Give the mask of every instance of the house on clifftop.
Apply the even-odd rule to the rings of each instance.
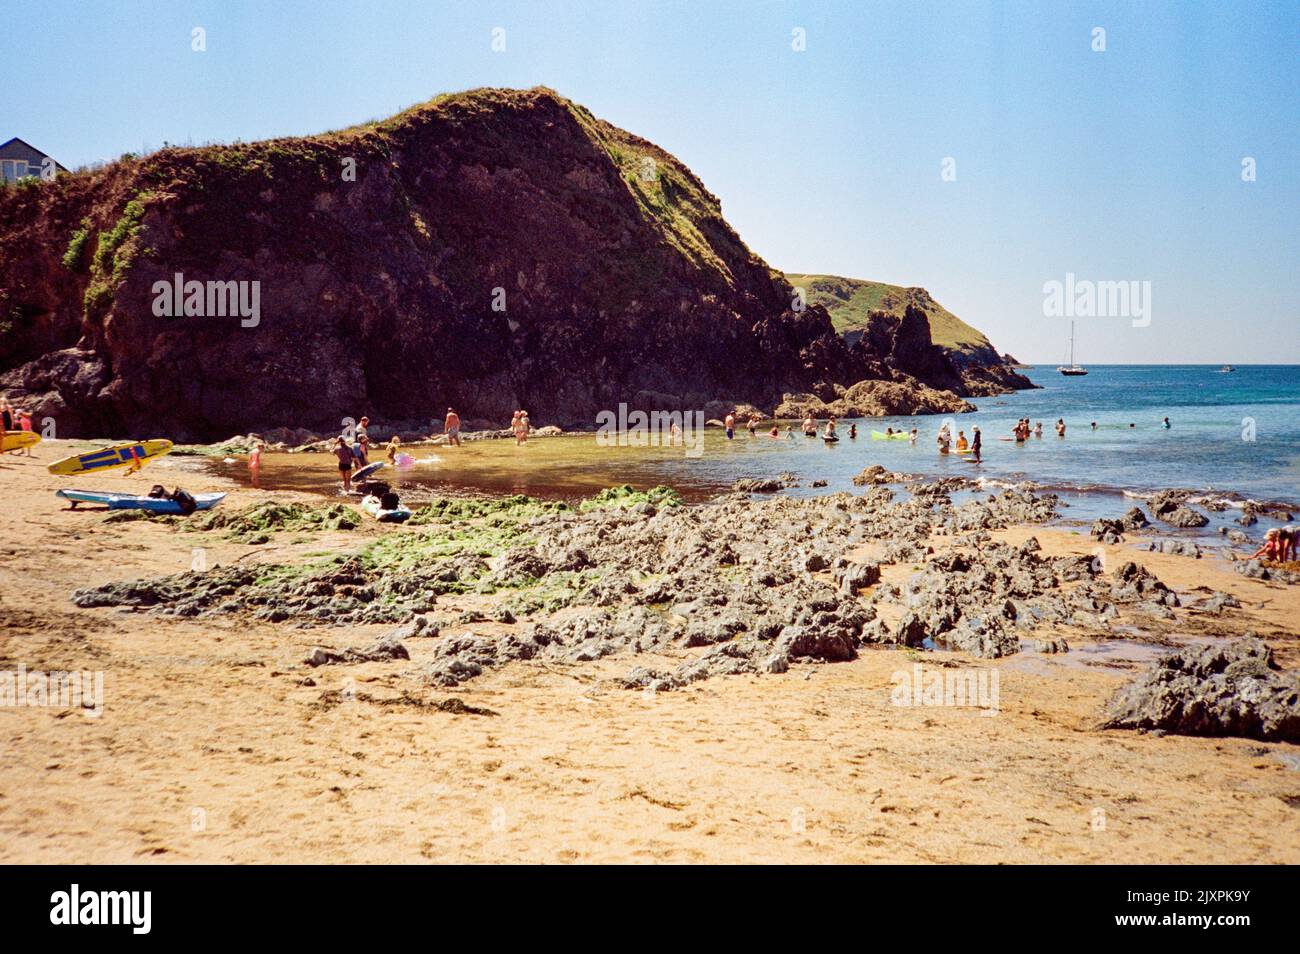
[[[0,178],[6,183],[11,183],[28,176],[41,177],[44,169],[51,169],[45,176],[52,177],[55,173],[68,171],[56,161],[19,138],[15,137],[0,145]]]

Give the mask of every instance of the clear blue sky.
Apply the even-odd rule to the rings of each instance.
[[[1079,321],[1079,359],[1084,362],[1300,362],[1300,3],[1198,2],[738,2],[622,0],[517,2],[41,0],[10,12],[0,36],[0,69],[7,95],[0,116],[0,138],[18,134],[70,167],[163,144],[253,139],[326,130],[385,115],[441,92],[481,86],[549,86],[674,153],[701,176],[748,245],[774,266],[926,286],[938,300],[1023,359],[1058,362],[1065,349],[1069,320],[1043,317],[1043,283],[1072,272],[1082,279],[1152,281],[1151,326],[1114,318]],[[206,29],[207,52],[190,51],[194,26]],[[1257,182],[1241,181],[1241,159],[1257,161]],[[491,29],[506,29],[506,52],[490,50]],[[807,51],[791,50],[792,28],[806,30]],[[956,182],[941,181],[941,161],[956,159]],[[1096,26],[1106,29],[1106,52],[1091,49]]]

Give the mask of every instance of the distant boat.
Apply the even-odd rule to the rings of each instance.
[[[1062,374],[1068,376],[1080,376],[1087,375],[1088,371],[1075,363],[1074,356],[1074,323],[1072,320],[1071,325],[1070,352],[1070,364],[1067,366],[1059,366],[1057,370]]]
[[[1223,365],[1219,370],[1220,373],[1226,373],[1233,372],[1237,369],[1230,365]]]

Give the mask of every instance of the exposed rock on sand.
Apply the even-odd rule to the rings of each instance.
[[[1163,491],[1149,499],[1148,503],[1154,516],[1163,521],[1175,526],[1186,528],[1200,527],[1209,523],[1208,518],[1184,504],[1187,494],[1180,491]]]
[[[1165,656],[1135,681],[1121,688],[1109,702],[1103,727],[1166,731],[1177,734],[1209,736],[1242,736],[1264,740],[1300,742],[1300,678],[1294,673],[1282,673],[1274,661],[1271,649],[1258,639],[1246,638],[1232,643],[1191,648]]]

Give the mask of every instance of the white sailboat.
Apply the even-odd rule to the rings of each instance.
[[[1059,366],[1057,370],[1062,374],[1068,376],[1078,376],[1087,375],[1088,371],[1077,364],[1074,359],[1074,323],[1072,320],[1071,325],[1070,350],[1070,364]]]

